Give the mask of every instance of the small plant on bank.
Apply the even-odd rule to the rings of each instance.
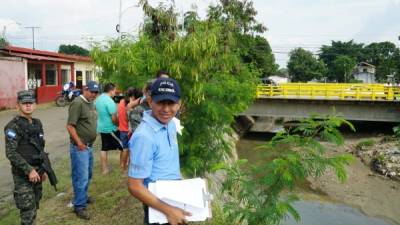
[[[368,150],[369,148],[370,147],[376,144],[376,141],[371,139],[367,139],[360,141],[356,146],[356,150],[365,151],[363,150]]]
[[[398,138],[400,138],[400,125],[393,127],[394,136]]]
[[[329,169],[334,170],[339,180],[343,182],[346,178],[345,165],[348,165],[352,159],[352,155],[346,154],[335,156],[325,156],[326,151],[325,147],[320,144],[320,139],[339,145],[343,144],[344,139],[338,129],[342,125],[346,125],[355,130],[351,123],[339,117],[332,116],[322,120],[317,120],[313,118],[301,121],[300,125],[294,129],[278,133],[272,140],[259,148],[266,153],[262,164],[258,165],[253,165],[248,169],[242,169],[247,162],[243,160],[238,161],[235,165],[227,167],[227,179],[224,185],[224,192],[230,196],[228,202],[224,208],[228,220],[230,224],[249,224],[253,225],[270,224],[281,224],[282,220],[290,214],[295,220],[300,221],[300,216],[292,204],[292,203],[299,199],[292,192],[297,185],[304,182],[309,177],[320,177]]]
[[[397,141],[397,145],[400,149],[400,125],[396,126],[394,126],[392,130],[393,130],[393,134],[394,133],[392,137],[387,137],[384,139],[389,139],[386,141]]]

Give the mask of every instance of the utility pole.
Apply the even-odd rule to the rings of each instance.
[[[120,0],[119,3],[119,17],[118,24],[116,26],[116,30],[118,34],[118,38],[121,39],[121,25],[122,9],[122,0]]]
[[[31,49],[35,50],[35,29],[39,29],[41,27],[30,26],[32,27],[26,27],[24,28],[31,29],[32,30],[32,34],[33,48]]]

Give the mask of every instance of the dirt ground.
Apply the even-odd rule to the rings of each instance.
[[[365,213],[371,216],[383,218],[394,224],[400,224],[400,182],[381,175],[371,170],[369,166],[364,164],[357,156],[351,165],[347,167],[348,179],[344,184],[340,183],[335,177],[334,173],[330,172],[317,180],[315,179],[311,179],[311,187],[319,194],[323,193],[331,200],[344,203],[359,208]],[[346,138],[345,146],[340,148],[334,148],[331,154],[337,154],[346,152],[349,153],[353,151],[360,138],[355,136],[355,137]],[[379,143],[380,137],[370,137]]]
[[[69,140],[65,126],[67,118],[67,113],[68,107],[63,108],[54,106],[54,104],[46,104],[44,105],[39,105],[37,109],[34,113],[34,117],[39,119],[43,122],[46,144],[45,151],[49,153],[50,158],[53,162],[69,153]],[[1,204],[10,199],[12,194],[13,184],[10,164],[5,155],[5,141],[3,129],[6,124],[17,114],[17,110],[8,110],[6,111],[0,111],[0,124],[1,128],[0,137],[0,147],[1,151],[0,156],[0,207],[1,209]]]

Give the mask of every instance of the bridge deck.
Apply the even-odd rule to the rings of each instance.
[[[356,100],[338,100],[316,99],[293,99],[271,98],[259,98],[244,112],[240,114],[242,115],[260,117],[273,117],[294,118],[298,119],[307,118],[313,115],[317,115],[323,117],[329,115],[337,115],[342,116],[348,120],[359,121],[370,121],[393,122],[400,122],[400,101],[378,101]]]

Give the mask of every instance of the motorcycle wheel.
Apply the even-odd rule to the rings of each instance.
[[[67,100],[63,97],[65,96],[61,96],[57,97],[55,102],[57,106],[62,107],[66,106],[67,104]]]

